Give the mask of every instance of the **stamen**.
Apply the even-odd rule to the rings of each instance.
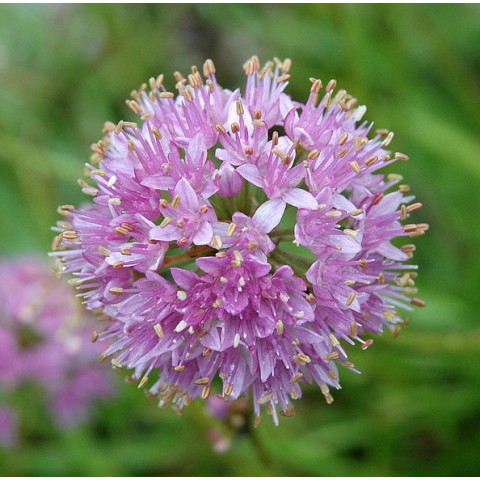
[[[207,399],[210,394],[211,390],[211,386],[207,385],[202,390],[201,397],[203,400]]]
[[[410,303],[418,307],[424,307],[426,306],[426,302],[418,298],[414,297],[410,300]]]
[[[333,91],[336,87],[337,83],[335,79],[331,79],[328,83],[326,87],[326,91],[329,92]]]
[[[168,226],[172,221],[172,218],[170,217],[165,217],[163,221],[161,222],[160,227],[160,228],[164,228]]]
[[[182,301],[186,300],[187,296],[187,293],[185,291],[181,290],[177,291],[177,298],[181,301]]]
[[[115,295],[122,295],[124,293],[124,289],[121,287],[112,287],[109,289],[109,293]]]
[[[373,205],[377,205],[383,200],[384,196],[383,192],[378,192],[380,193],[377,193],[372,203]]]
[[[137,388],[140,389],[144,387],[147,382],[148,382],[149,378],[148,376],[144,376],[139,383]]]
[[[217,249],[220,249],[222,245],[222,240],[220,236],[218,235],[214,235],[212,241],[213,246]]]
[[[237,227],[237,226],[234,222],[230,223],[228,228],[227,231],[227,236],[230,237],[233,235]]]
[[[388,146],[390,144],[394,137],[394,133],[393,132],[389,132],[382,144],[384,146]]]
[[[330,211],[325,213],[325,216],[328,217],[340,217],[342,216],[342,212],[338,210],[332,210]]]
[[[200,386],[207,385],[211,382],[210,381],[209,377],[203,377],[194,381],[195,385]]]
[[[279,135],[277,131],[274,131],[272,135],[272,145],[274,146],[278,145],[279,137]]]
[[[364,350],[368,349],[374,342],[374,340],[372,339],[368,339],[361,345],[361,349]]]
[[[357,161],[356,160],[351,162],[350,163],[351,167],[354,172],[358,174],[361,173],[361,168]]]
[[[346,229],[343,230],[343,233],[354,238],[356,238],[357,237],[359,232],[355,230],[346,228]]]
[[[329,337],[333,347],[336,347],[340,345],[340,343],[339,341],[333,333],[329,334]]]
[[[211,59],[207,59],[204,64],[203,67],[204,76],[207,77],[209,77],[215,74],[216,73],[216,69],[214,63]]]
[[[301,364],[304,365],[308,363],[311,363],[311,358],[307,355],[303,353],[298,353],[298,354],[293,357],[293,358],[296,362]]]
[[[338,146],[343,146],[347,141],[349,137],[349,135],[346,131],[340,138],[338,144],[340,145]]]
[[[325,399],[327,404],[331,404],[333,401],[334,400],[329,391],[329,388],[327,384],[326,383],[322,383],[320,386],[321,391],[324,396]]]
[[[398,152],[397,151],[394,155],[394,158],[400,161],[408,161],[409,159],[410,158],[406,155],[402,153]]]
[[[111,252],[110,250],[103,246],[99,246],[98,249],[100,253],[106,257],[110,256]]]
[[[244,110],[242,101],[241,100],[237,100],[236,105],[237,116],[238,114],[239,116],[244,114]]]
[[[123,369],[123,365],[115,359],[112,359],[111,362],[111,364],[115,367],[119,369]]]
[[[218,132],[222,134],[227,134],[227,131],[223,125],[219,124],[218,123],[215,127]]]
[[[410,213],[411,213],[420,209],[424,206],[422,205],[424,204],[416,202],[418,203],[416,203],[412,204],[406,207],[407,212]]]
[[[358,326],[356,322],[352,322],[350,325],[350,335],[353,337],[357,337],[358,335]]]
[[[185,320],[181,320],[177,325],[174,331],[179,333],[186,329],[188,325],[186,321]]]
[[[158,323],[154,325],[154,329],[156,333],[159,338],[163,338],[164,337],[164,333],[162,327],[159,323]]]
[[[337,360],[339,357],[339,353],[338,351],[334,351],[328,354],[324,357],[326,361]]]
[[[351,292],[346,302],[346,305],[349,306],[355,301],[356,295],[354,292]]]
[[[233,259],[231,263],[233,267],[240,267],[243,261],[244,261],[244,257],[242,255],[240,251],[236,250],[233,253],[234,257],[234,261]]]
[[[322,83],[320,79],[316,79],[312,78],[309,80],[312,81],[312,86],[310,90],[310,92],[316,95],[317,95],[322,87]]]

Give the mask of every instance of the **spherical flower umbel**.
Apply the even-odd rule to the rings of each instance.
[[[429,226],[422,224],[401,224],[422,204],[414,203],[399,175],[377,173],[383,167],[408,156],[387,150],[394,134],[380,129],[372,134],[372,125],[362,120],[366,109],[332,80],[321,98],[322,81],[313,78],[307,103],[295,102],[285,93],[291,62],[275,60],[262,67],[255,56],[244,64],[247,80],[245,89],[227,90],[218,85],[212,60],[204,62],[203,77],[195,66],[187,77],[175,72],[177,95],[165,89],[163,75],[141,86],[126,103],[141,121],[105,125],[105,137],[93,146],[94,153],[87,167],[89,180],[79,182],[84,192],[94,198],[88,207],[61,206],[59,210],[67,218],[58,225],[53,254],[58,260],[59,272],[71,274],[89,309],[100,309],[113,320],[108,329],[99,335],[111,343],[104,356],[111,356],[113,365],[134,370],[133,377],[165,406],[172,404],[181,409],[196,397],[206,398],[214,391],[226,400],[250,395],[258,424],[262,404],[277,423],[277,412],[290,416],[294,412],[292,401],[302,395],[301,384],[317,383],[327,402],[332,403],[330,388],[339,388],[338,365],[354,371],[344,347],[351,343],[367,348],[373,340],[364,338],[368,332],[380,334],[385,326],[398,330],[404,322],[397,310],[425,304],[414,296],[415,266],[405,264],[416,247],[409,243],[395,247],[393,239],[421,236]]]

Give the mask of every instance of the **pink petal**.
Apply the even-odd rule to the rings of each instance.
[[[349,213],[357,209],[355,205],[342,195],[338,194],[334,194],[332,198],[332,204],[335,208],[339,210],[343,210]],[[362,213],[362,217],[357,216],[356,219],[363,218],[363,214]]]
[[[214,275],[218,274],[219,270],[221,266],[219,263],[219,259],[215,257],[201,257],[196,260],[196,262],[197,266],[206,273],[212,274]]]
[[[281,197],[284,201],[298,208],[303,208],[312,210],[317,208],[317,202],[312,194],[304,190],[297,188],[293,188],[282,194]]]
[[[255,165],[249,164],[244,164],[237,168],[237,172],[245,179],[258,187],[262,188],[264,184],[264,180],[259,170]]]
[[[217,351],[219,350],[221,346],[221,342],[219,332],[217,328],[212,328],[200,339],[200,343],[204,346]]]
[[[292,108],[286,116],[284,121],[284,125],[285,131],[291,138],[294,138],[294,129],[297,124],[298,124],[299,118],[295,108]]]
[[[200,169],[204,165],[206,158],[207,151],[204,139],[201,134],[198,134],[190,140],[186,149],[186,157],[187,161],[191,163],[195,168]]]
[[[232,221],[237,225],[237,228],[244,228],[242,227],[252,228],[252,218],[248,217],[248,216],[241,212],[235,212],[232,217]]]
[[[361,242],[361,234],[356,239],[346,235],[331,235],[330,239],[333,245],[337,246],[341,246],[341,253],[346,256],[347,260],[351,258],[361,251],[362,247]]]
[[[287,117],[289,113],[293,110],[295,110],[295,106],[293,102],[289,96],[283,93],[282,93],[279,98],[280,107],[280,111],[282,118],[283,118]]]
[[[255,278],[259,278],[263,277],[269,273],[272,267],[269,262],[264,262],[259,259],[253,260],[253,258],[251,262],[255,264],[254,268],[252,268],[252,274],[253,274]]]
[[[150,239],[155,240],[170,241],[179,239],[181,237],[181,233],[177,226],[172,225],[168,225],[165,227],[156,226],[151,229],[149,236]]]
[[[203,222],[199,229],[195,234],[193,238],[193,242],[197,245],[205,245],[209,244],[212,240],[213,234],[213,230],[209,222]]]
[[[193,288],[199,281],[199,277],[192,271],[179,268],[171,268],[170,271],[174,280],[177,285],[186,290]]]
[[[224,163],[219,169],[218,180],[218,188],[219,186],[218,194],[223,197],[231,197],[238,194],[242,190],[243,186],[243,179],[239,173],[228,163]]]
[[[154,189],[163,190],[167,190],[171,189],[175,187],[175,182],[171,177],[167,177],[162,175],[153,175],[148,177],[147,177],[141,181],[141,185]]]
[[[274,274],[275,278],[288,278],[293,277],[294,273],[291,267],[287,265],[283,265],[277,269]]]
[[[240,117],[237,113],[237,107],[236,102],[232,102],[229,107],[228,115],[226,125],[227,130],[231,133],[231,126],[233,123],[237,123],[241,125],[240,121]],[[248,109],[244,109],[243,118],[244,125],[247,129],[249,137],[253,134],[254,127],[253,126],[253,120],[250,113]],[[243,131],[241,133],[243,136]]]
[[[260,373],[260,378],[262,382],[266,382],[272,373],[274,367],[271,353],[268,348],[264,342],[258,342],[257,353],[259,361]]]
[[[286,185],[291,188],[295,187],[304,179],[305,175],[305,167],[302,165],[298,165],[289,170],[286,175],[287,177]]]
[[[175,188],[175,195],[179,195],[181,204],[190,210],[197,210],[199,207],[199,202],[198,197],[196,193],[188,181],[183,177],[177,184]]]
[[[288,325],[285,325],[285,330],[289,332],[297,338],[301,343],[310,344],[315,344],[322,345],[325,341],[324,337],[307,328],[298,326],[293,329],[293,328]]]
[[[268,201],[261,205],[256,211],[252,219],[253,222],[260,232],[268,233],[279,224],[286,208],[286,204],[284,200],[277,198]]]
[[[403,261],[408,260],[408,256],[401,250],[393,245],[388,241],[379,245],[375,250],[382,255],[392,260]]]

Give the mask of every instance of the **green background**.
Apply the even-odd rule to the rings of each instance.
[[[242,64],[253,53],[265,61],[274,56],[293,58],[292,79],[287,91],[298,100],[306,100],[310,83],[307,77],[333,78],[368,107],[366,118],[397,133],[391,148],[408,154],[412,161],[396,166],[424,206],[414,219],[431,224],[430,232],[416,241],[420,294],[429,306],[410,315],[410,326],[395,340],[387,333],[365,352],[351,349],[351,358],[363,375],[343,371],[342,387],[329,407],[318,390],[307,389],[294,418],[281,418],[280,428],[272,426],[267,416],[253,435],[239,435],[228,453],[214,454],[206,434],[211,422],[196,402],[179,418],[172,410],[161,410],[134,387],[122,384],[120,397],[98,408],[94,422],[65,433],[54,431],[39,412],[29,391],[18,397],[18,404],[25,414],[22,444],[11,452],[0,452],[0,473],[11,475],[474,475],[480,474],[480,327],[479,317],[480,257],[480,7],[476,5],[117,5],[0,5],[0,249],[3,256],[35,251],[45,254],[49,251],[57,204],[80,203],[83,198],[76,183],[90,154],[89,145],[100,138],[104,121],[132,118],[124,102],[131,90],[161,71],[167,75],[167,86],[173,87],[173,70],[187,72],[192,63],[201,66],[206,57],[215,60],[219,82],[230,89],[244,83]]]

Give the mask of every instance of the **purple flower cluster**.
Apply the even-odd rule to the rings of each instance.
[[[307,103],[294,102],[284,91],[288,82],[291,62],[275,60],[262,67],[255,56],[245,63],[246,89],[227,90],[218,85],[212,60],[205,61],[203,78],[195,66],[187,77],[175,72],[177,95],[165,89],[163,75],[141,86],[126,103],[142,122],[106,123],[104,138],[92,146],[94,153],[87,167],[88,179],[79,181],[84,193],[93,197],[93,203],[79,209],[67,204],[58,209],[66,218],[59,223],[53,247],[60,272],[70,274],[90,310],[100,309],[114,321],[100,336],[111,343],[104,355],[112,356],[113,366],[134,369],[133,377],[165,406],[173,404],[180,409],[196,397],[207,398],[214,389],[226,400],[251,393],[257,423],[262,404],[277,422],[277,410],[286,415],[294,414],[292,400],[302,396],[301,383],[317,383],[329,404],[333,400],[329,388],[339,388],[338,365],[354,370],[343,346],[356,343],[366,349],[373,340],[363,338],[368,331],[380,335],[384,326],[398,329],[404,322],[397,310],[425,304],[414,296],[415,266],[405,264],[415,249],[414,245],[393,246],[392,239],[421,236],[429,226],[425,224],[402,224],[421,204],[412,202],[408,186],[401,184],[401,175],[380,175],[376,171],[398,160],[408,160],[408,156],[386,150],[394,134],[380,129],[370,136],[373,125],[361,120],[366,109],[344,90],[337,90],[333,80],[327,84],[324,96],[320,98],[321,80],[313,79]]]
[[[46,403],[55,423],[60,426],[72,425],[86,418],[93,401],[111,395],[115,388],[110,370],[101,369],[98,364],[98,356],[102,349],[101,345],[91,345],[91,327],[81,306],[67,285],[61,285],[51,272],[48,264],[34,257],[0,261],[0,276],[4,280],[0,285],[0,445],[13,444],[17,436],[17,425],[18,415],[9,398],[21,384],[32,383],[41,387],[45,394]]]

